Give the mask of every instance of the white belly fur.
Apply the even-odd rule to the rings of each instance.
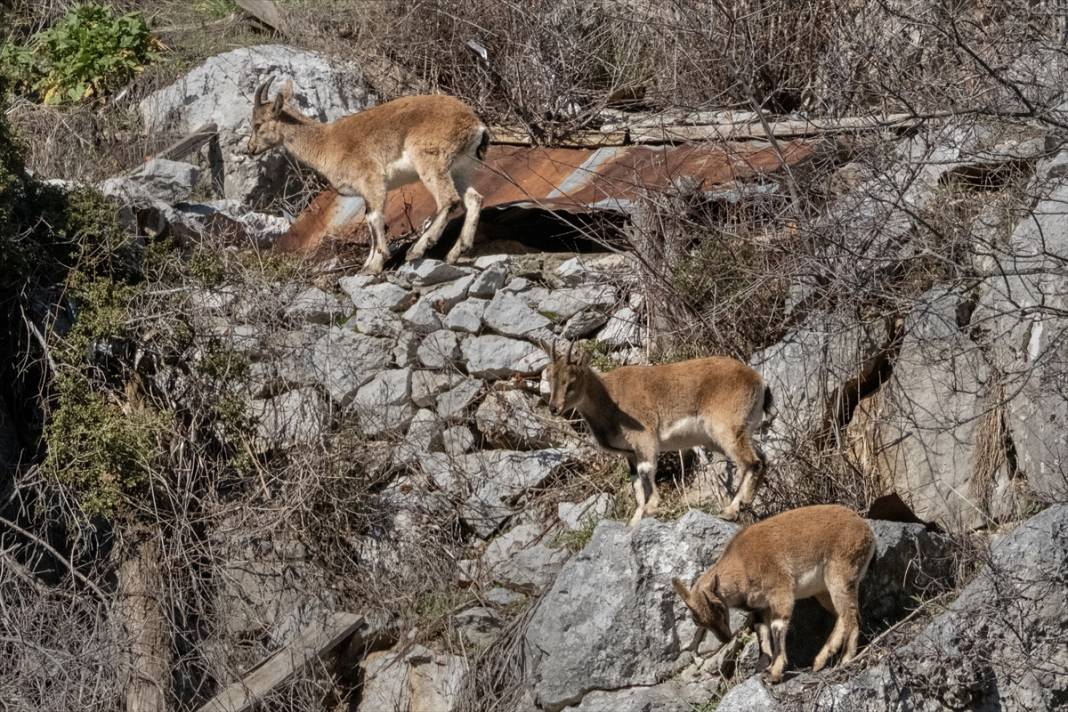
[[[412,183],[420,180],[413,163],[407,151],[405,151],[399,158],[387,164],[385,168],[385,172],[386,186],[387,190],[392,190],[398,187]]]
[[[686,449],[709,443],[710,439],[705,429],[703,419],[696,416],[687,416],[668,424],[661,426],[659,436],[661,443],[661,449],[665,451]]]
[[[826,591],[826,587],[824,575],[824,565],[818,565],[806,571],[801,572],[797,577],[795,583],[795,599],[800,599],[807,598]]]

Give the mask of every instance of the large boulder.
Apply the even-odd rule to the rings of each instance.
[[[1035,497],[1044,502],[1062,502],[1068,499],[1068,321],[1068,291],[1064,288],[1068,258],[1068,215],[1064,207],[1068,197],[1068,151],[1040,165],[1036,173],[1045,193],[1016,229],[1003,253],[992,255],[991,276],[983,284],[984,293],[971,320],[986,330],[995,362],[1002,375],[1004,395],[1007,400],[1005,422],[1014,447],[1016,465]]]
[[[944,289],[935,289],[921,296],[905,322],[905,332],[889,378],[865,412],[867,436],[871,441],[869,464],[887,491],[897,491],[920,519],[936,521],[952,529],[969,529],[987,525],[997,512],[1011,516],[1013,507],[994,502],[995,494],[1008,488],[1012,476],[1003,457],[998,457],[1002,434],[996,374],[966,328],[958,327],[957,314],[966,297]]]
[[[696,630],[671,584],[673,575],[691,581],[714,561],[738,527],[694,510],[675,522],[666,523],[646,518],[633,530],[618,522],[603,522],[596,528],[589,544],[566,564],[529,624],[525,639],[529,682],[539,708],[553,712],[578,704],[593,690],[608,691],[660,683],[688,665],[692,655],[686,651]]]
[[[278,151],[256,157],[248,156],[245,151],[252,113],[252,99],[259,84],[272,77],[275,81],[272,88],[277,92],[288,78],[294,82],[294,103],[303,112],[321,121],[329,121],[370,106],[374,102],[355,67],[336,64],[320,54],[282,45],[262,45],[238,49],[212,57],[172,84],[146,97],[139,105],[145,130],[152,133],[169,131],[181,134],[190,133],[208,123],[216,124],[220,135],[221,165],[212,168],[223,171],[225,195],[245,203],[267,201],[277,194],[288,176],[287,161]]]
[[[405,710],[424,712],[451,712],[458,709],[459,698],[467,665],[462,657],[454,655],[434,652],[420,645],[414,645],[402,652],[391,651],[372,653],[361,663],[364,675],[361,709],[388,711]]]

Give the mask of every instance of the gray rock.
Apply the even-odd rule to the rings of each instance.
[[[470,429],[465,425],[455,425],[444,430],[441,435],[442,445],[443,451],[448,454],[461,454],[471,451],[475,443],[475,439]]]
[[[451,457],[440,453],[425,458],[419,463],[423,472],[434,484],[437,489],[453,497],[462,498],[461,517],[479,536],[488,537],[499,528],[500,524],[515,513],[514,506],[520,498],[530,490],[543,485],[565,467],[574,462],[574,453],[559,448],[530,451],[489,450]]]
[[[539,302],[537,309],[539,313],[550,318],[555,321],[565,321],[586,310],[593,309],[605,313],[616,304],[618,297],[616,289],[608,284],[582,287],[560,289],[551,291],[546,297]]]
[[[523,524],[490,541],[481,559],[494,583],[531,594],[539,592],[550,584],[570,555],[565,549],[551,546],[546,539],[552,537],[538,524]]]
[[[468,275],[439,286],[425,293],[420,299],[430,305],[439,313],[445,314],[457,304],[467,298],[469,287],[475,279],[475,275]]]
[[[905,335],[888,381],[880,391],[878,405],[871,413],[875,472],[888,490],[896,491],[923,521],[937,521],[952,529],[986,526],[991,520],[990,502],[997,483],[1012,479],[1004,462],[992,462],[984,423],[994,396],[994,374],[967,332],[956,325],[957,306],[966,298],[937,288],[919,298],[905,325]]]
[[[429,301],[424,298],[419,300],[404,312],[402,319],[403,323],[411,329],[418,333],[430,333],[441,329],[442,325],[439,313],[432,307]]]
[[[460,375],[448,372],[441,372],[425,370],[414,371],[412,378],[412,388],[411,395],[413,403],[421,408],[428,408],[434,406],[438,395],[456,385],[464,378]]]
[[[494,266],[506,266],[510,259],[510,255],[506,254],[489,254],[476,257],[473,262],[473,266],[479,270],[485,270]]]
[[[771,694],[759,676],[753,676],[731,689],[720,701],[716,708],[716,712],[774,712],[782,708],[778,702]]]
[[[403,653],[390,651],[370,653],[360,665],[364,672],[364,682],[360,707],[382,711],[405,710],[433,712],[454,712],[459,709],[459,697],[468,664],[461,657],[432,651],[420,645],[405,648]]]
[[[612,349],[617,349],[629,346],[639,345],[641,341],[641,324],[637,313],[631,307],[623,307],[612,314],[607,323],[597,336],[597,341]]]
[[[354,67],[344,67],[331,63],[322,55],[282,45],[263,45],[239,49],[209,58],[176,82],[147,96],[139,106],[145,131],[154,134],[170,131],[186,135],[208,123],[217,124],[220,140],[226,196],[245,203],[264,201],[274,196],[284,183],[288,174],[286,158],[276,151],[256,157],[247,156],[246,148],[252,112],[252,98],[258,85],[269,77],[274,77],[273,91],[279,91],[285,79],[294,80],[296,106],[319,121],[329,121],[370,106],[371,98]]]
[[[1068,339],[1068,293],[1064,288],[1064,267],[1068,254],[1068,216],[1063,208],[1068,197],[1068,184],[1063,180],[1068,170],[1068,152],[1061,152],[1054,159],[1038,164],[1038,180],[1053,187],[1018,224],[1003,252],[996,252],[972,323],[989,329],[994,362],[1000,372],[1007,401],[1005,419],[1016,452],[1016,464],[1034,495],[1042,502],[1062,502],[1068,499]],[[1045,188],[1034,186],[1033,190],[1040,194]]]
[[[104,180],[99,188],[102,193],[109,196],[128,199],[146,197],[171,205],[188,200],[192,194],[200,177],[200,169],[187,163],[155,158],[123,176]]]
[[[876,537],[876,551],[861,586],[860,595],[863,624],[871,629],[879,621],[886,623],[895,621],[916,606],[917,601],[949,588],[952,584],[956,563],[953,541],[946,535],[927,530],[923,525],[881,521],[868,521]]]
[[[314,379],[325,388],[335,402],[342,406],[348,405],[360,387],[370,380],[374,373],[388,366],[392,356],[392,344],[388,340],[359,334],[334,326],[327,334],[315,343],[312,349],[311,364]]]
[[[260,326],[252,324],[234,324],[224,321],[217,324],[210,329],[211,335],[220,340],[228,349],[240,354],[244,354],[254,361],[265,356],[263,337],[264,333]]]
[[[261,451],[277,448],[284,449],[317,442],[326,434],[329,419],[328,411],[313,388],[302,388],[266,400],[252,401],[248,414],[256,420],[255,431],[257,446]]]
[[[387,309],[377,308],[365,308],[357,310],[355,315],[343,325],[347,328],[352,329],[362,334],[395,339],[401,336],[404,326],[396,313]]]
[[[458,339],[454,332],[445,329],[433,332],[425,337],[418,348],[417,355],[420,362],[423,366],[433,369],[442,369],[453,364],[460,355],[460,351]]]
[[[690,616],[670,584],[673,575],[691,581],[714,561],[738,527],[700,512],[691,511],[677,522],[665,523],[646,518],[633,530],[618,522],[601,522],[588,545],[565,564],[531,620],[526,633],[527,677],[540,708],[552,712],[580,703],[589,692],[656,685],[687,666],[692,654],[685,652],[696,632]]]
[[[401,312],[408,308],[414,298],[411,292],[389,282],[383,282],[368,284],[364,284],[362,279],[350,277],[346,277],[339,280],[339,287],[348,294],[357,309],[384,309]]]
[[[553,419],[546,408],[540,405],[531,397],[515,389],[495,390],[490,392],[475,413],[476,425],[486,440],[497,447],[512,447],[520,449],[527,449],[548,447],[558,443],[561,439],[555,431]]]
[[[426,258],[405,263],[397,272],[398,277],[415,287],[425,287],[457,279],[466,275],[467,271],[439,260]]]
[[[467,299],[454,307],[447,315],[444,323],[447,328],[457,331],[474,334],[478,333],[481,328],[483,315],[486,310],[488,302],[482,299]]]
[[[420,409],[413,416],[404,439],[396,450],[398,460],[407,463],[416,463],[431,452],[440,452],[443,448],[442,435],[445,425],[439,416],[429,409]]]
[[[492,605],[504,608],[511,606],[517,605],[526,600],[527,596],[502,587],[496,587],[485,592],[481,598],[485,602]]]
[[[452,420],[463,418],[469,409],[477,399],[483,387],[483,382],[477,379],[466,378],[448,390],[440,394],[437,399],[437,413],[446,420]]]
[[[413,417],[415,410],[410,400],[412,371],[407,368],[380,371],[373,376],[370,381],[359,389],[353,399],[351,406],[357,414],[362,432],[367,436],[373,438],[394,434],[407,428]]]
[[[504,627],[504,622],[496,611],[487,607],[479,606],[463,610],[453,617],[453,625],[461,637],[476,648],[484,648],[494,641]]]
[[[502,291],[497,293],[485,308],[482,318],[487,327],[505,336],[522,337],[542,332],[552,326],[551,321],[533,310],[522,300],[511,294]]]
[[[613,500],[609,493],[600,493],[591,496],[579,503],[565,502],[558,503],[558,517],[565,528],[572,531],[581,530],[605,518],[611,508]]]
[[[420,335],[414,331],[404,330],[398,336],[392,352],[393,359],[396,364],[400,366],[417,366],[417,356],[418,348],[422,341]]]
[[[343,310],[336,297],[315,287],[309,287],[295,296],[285,309],[285,316],[294,321],[304,321],[324,325],[330,325],[343,314]]]
[[[487,267],[475,277],[470,286],[468,294],[474,297],[491,298],[502,287],[507,277],[508,272],[506,264],[497,263]],[[476,262],[476,267],[480,266]]]
[[[509,281],[505,287],[503,287],[503,291],[514,294],[518,294],[529,290],[535,285],[530,280],[524,277],[515,277]]]
[[[763,376],[773,395],[776,414],[764,443],[764,449],[770,460],[774,461],[791,453],[796,446],[827,426],[827,417],[838,412],[845,400],[847,384],[863,382],[876,372],[890,345],[891,335],[883,320],[859,324],[850,316],[816,314],[777,344],[753,355],[751,363]]]
[[[568,320],[561,332],[561,336],[566,340],[573,341],[590,336],[607,323],[609,316],[605,313],[593,310],[580,312]]]
[[[482,378],[497,378],[514,375],[533,375],[538,373],[549,363],[549,357],[538,347],[528,342],[495,335],[485,335],[466,338],[461,346],[464,358],[467,362],[468,371],[471,375]]]

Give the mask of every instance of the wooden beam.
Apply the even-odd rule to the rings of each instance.
[[[653,125],[644,121],[641,125],[613,129],[607,132],[590,131],[573,134],[553,145],[564,147],[591,147],[673,143],[714,140],[729,141],[775,138],[799,138],[839,132],[899,129],[918,125],[923,121],[908,114],[895,114],[886,116],[854,117],[827,120],[805,119],[769,122],[766,128],[760,122],[724,123],[697,125]],[[492,143],[518,145],[531,145],[530,137],[524,131],[511,127],[492,127],[491,134]]]
[[[242,679],[230,685],[200,708],[197,712],[246,712],[251,710],[275,689],[290,679],[312,662],[322,658],[351,636],[360,634],[357,629],[366,622],[363,616],[345,612],[334,612],[321,623],[314,623],[307,628],[290,644],[262,661],[248,672]]]
[[[155,158],[161,158],[171,160],[179,160],[197,150],[217,136],[217,127],[215,123],[208,123],[198,128],[188,135],[156,154]]]

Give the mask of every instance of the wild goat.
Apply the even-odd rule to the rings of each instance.
[[[601,375],[590,367],[589,354],[582,348],[557,355],[555,345],[541,344],[552,359],[547,372],[550,389],[549,404],[552,412],[577,411],[586,421],[600,448],[627,455],[637,506],[629,524],[635,526],[644,514],[654,514],[660,500],[655,478],[659,452],[707,446],[725,454],[743,474],[739,490],[721,517],[735,519],[742,504],[750,505],[765,473],[765,458],[753,445],[753,436],[771,405],[771,393],[755,370],[736,359],[721,357],[705,358],[660,365],[621,367]]]
[[[845,643],[846,649],[841,661],[843,665],[855,657],[859,634],[858,590],[874,553],[875,541],[871,528],[860,516],[840,505],[818,505],[791,510],[744,528],[731,539],[719,560],[688,589],[679,578],[671,582],[690,610],[697,626],[712,630],[723,644],[731,638],[728,608],[738,608],[757,615],[757,630],[761,655],[758,666],[763,667],[770,660],[769,678],[774,683],[780,681],[787,662],[785,648],[786,634],[795,600],[815,596],[822,606],[838,617],[833,630],[814,660],[813,672],[820,671]]]
[[[473,244],[483,197],[469,185],[470,173],[484,157],[489,143],[489,131],[472,109],[454,97],[442,95],[414,96],[400,98],[328,123],[315,122],[291,106],[292,87],[290,83],[271,101],[266,100],[270,79],[258,88],[254,98],[252,128],[247,150],[252,156],[281,145],[291,155],[320,173],[341,195],[363,197],[373,244],[363,269],[380,273],[389,254],[383,214],[387,191],[420,180],[436,201],[437,213],[407,256],[410,261],[421,257],[441,237],[450,212],[462,202],[466,213],[459,240],[446,257],[452,263]]]

